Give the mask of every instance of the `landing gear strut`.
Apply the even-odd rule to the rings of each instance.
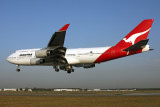
[[[74,72],[74,68],[73,70],[72,66],[68,66],[67,69],[67,73],[70,74],[72,72]]]
[[[20,72],[20,70],[19,65],[16,65],[17,67],[16,71],[19,72]]]
[[[69,74],[72,72],[74,72],[74,69],[68,69],[67,72]]]
[[[60,66],[58,69],[58,66],[53,66],[53,67],[57,73],[58,71],[59,73],[59,68],[62,70],[67,71],[68,75],[69,74],[72,72],[74,72],[74,70],[71,65],[67,65],[69,66]]]
[[[53,66],[53,67],[57,73],[58,72],[59,72],[58,66]]]

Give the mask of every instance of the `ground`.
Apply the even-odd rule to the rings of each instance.
[[[151,96],[126,96],[120,94],[128,93],[132,93],[130,92],[0,92],[0,107],[160,107],[160,97],[159,95]],[[152,92],[153,91],[146,92],[148,91],[142,92],[145,93],[157,93],[156,91]],[[135,92],[136,93],[140,93],[139,91]]]

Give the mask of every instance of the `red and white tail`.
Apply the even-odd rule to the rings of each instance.
[[[149,32],[151,28],[152,24],[154,20],[155,19],[146,19],[148,20],[144,20],[137,26],[126,36],[117,44],[114,46],[118,47],[122,47],[126,48],[133,45],[138,42],[142,40],[143,40],[147,39]]]

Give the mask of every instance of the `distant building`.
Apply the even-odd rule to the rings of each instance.
[[[78,89],[54,89],[54,91],[81,91]]]
[[[14,88],[6,89],[6,88],[2,90],[4,91],[16,91],[18,90]]]
[[[25,89],[21,89],[22,91],[31,92],[32,92],[32,89],[28,88],[23,88]]]
[[[88,89],[90,90],[86,90],[89,91],[101,91],[101,89]]]
[[[101,89],[93,89],[93,91],[101,91]]]
[[[28,92],[32,92],[32,89],[28,89]]]
[[[22,89],[10,88],[3,88],[5,89],[0,89],[0,91],[23,91],[32,92],[32,89],[27,88],[25,89],[24,89],[20,88]]]

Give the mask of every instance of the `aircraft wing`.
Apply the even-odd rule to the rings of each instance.
[[[59,30],[53,34],[47,46],[48,47],[62,46],[64,45],[65,36],[67,28],[68,28],[69,24],[64,25],[60,30]]]
[[[45,62],[52,62],[58,64],[68,64],[68,63],[65,57],[66,49],[63,45],[64,45],[64,43],[66,31],[68,29],[69,25],[70,24],[67,24],[65,25],[59,30],[53,34],[46,48],[42,49],[42,51],[40,50],[39,52],[41,53],[44,49],[45,56],[44,56],[47,61]]]
[[[124,51],[133,51],[143,49],[143,46],[147,45],[148,41],[150,40],[148,39],[144,39],[146,40],[142,40],[131,46],[123,50]]]

